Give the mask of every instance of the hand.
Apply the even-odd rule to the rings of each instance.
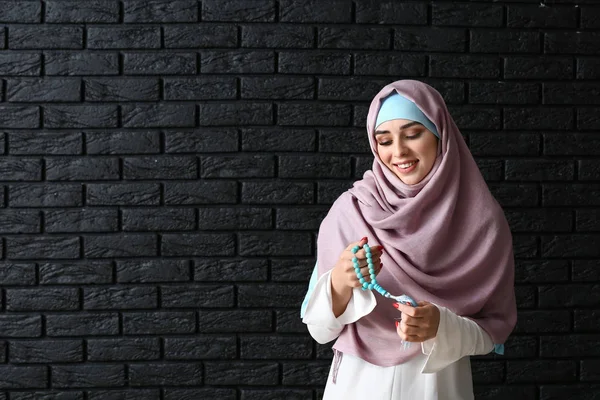
[[[417,307],[394,302],[394,306],[401,312],[401,322],[396,321],[396,329],[399,336],[403,341],[412,342],[422,342],[436,337],[440,321],[440,311],[435,305],[425,301],[417,302]]]
[[[340,290],[358,287],[362,285],[356,275],[352,259],[356,256],[361,267],[361,273],[367,282],[371,281],[365,252],[362,246],[369,240],[364,237],[361,241],[352,243],[342,252],[337,262],[332,271],[332,286]],[[376,276],[381,270],[382,264],[380,260],[383,250],[383,246],[375,246],[371,248],[372,260]],[[362,248],[355,254],[353,254],[351,250],[357,245]]]

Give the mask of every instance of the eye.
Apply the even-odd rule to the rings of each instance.
[[[382,142],[378,142],[379,145],[383,146],[387,146],[391,144],[393,142],[389,141],[386,141]]]
[[[406,136],[407,139],[416,139],[420,137],[422,133],[422,132],[423,131],[419,132],[411,136]]]

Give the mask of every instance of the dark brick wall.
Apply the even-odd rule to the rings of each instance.
[[[440,89],[497,199],[502,203],[514,234],[519,320],[504,357],[484,356],[472,361],[478,399],[592,399],[600,395],[600,88],[600,4],[594,0],[439,1],[359,0],[80,0],[0,1],[0,235],[0,400],[56,400],[319,399],[332,356],[329,347],[314,344],[299,318],[299,308],[314,261],[316,231],[331,202],[367,169],[372,163],[364,128],[369,101],[383,85],[400,78],[421,79]]]

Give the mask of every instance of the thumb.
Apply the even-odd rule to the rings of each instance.
[[[368,242],[368,238],[367,237],[363,237],[360,241],[351,243],[348,245],[347,250],[349,250],[353,248],[354,246],[358,246],[362,247],[364,244]]]

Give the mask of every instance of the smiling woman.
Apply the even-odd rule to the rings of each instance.
[[[323,344],[338,338],[333,346],[335,353],[323,399],[456,400],[474,399],[469,356],[493,352],[503,355],[503,345],[516,323],[512,237],[503,211],[491,194],[441,96],[435,89],[421,82],[405,80],[386,85],[372,100],[367,121],[367,133],[374,160],[372,167],[353,187],[338,198],[320,226],[317,247],[318,258],[301,311],[304,322],[315,340]],[[421,346],[404,346],[412,342]]]

